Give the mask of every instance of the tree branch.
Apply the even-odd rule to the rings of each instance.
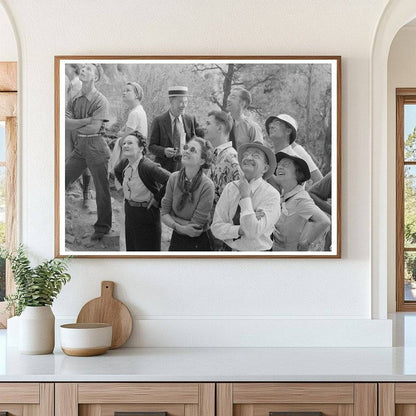
[[[217,68],[217,66],[215,65],[211,67],[202,67],[197,64],[195,65],[194,66],[194,71],[201,72],[203,72],[209,70],[216,70]]]
[[[219,106],[221,110],[223,109],[222,105],[214,95],[211,96],[211,101],[215,104]]]
[[[201,72],[213,70],[217,70],[217,69],[225,76],[227,73],[217,64],[212,65],[214,66],[206,67],[201,64],[202,65],[195,64],[194,67],[194,71]]]
[[[258,81],[247,87],[247,90],[251,90],[257,86],[270,80],[273,80],[275,78],[275,74],[270,74],[263,79]]]
[[[224,76],[227,75],[227,72],[217,64],[214,65],[221,71],[221,72]]]

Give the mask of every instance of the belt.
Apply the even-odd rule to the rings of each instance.
[[[102,137],[102,135],[100,134],[88,134],[90,135],[82,134],[78,134],[78,137],[87,138],[98,137]]]
[[[146,201],[142,202],[138,202],[130,200],[126,200],[127,203],[132,207],[147,208],[148,206],[148,202]]]

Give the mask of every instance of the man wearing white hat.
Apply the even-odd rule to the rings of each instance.
[[[273,244],[271,237],[274,227],[280,216],[280,193],[266,181],[276,171],[276,159],[272,150],[260,143],[248,143],[240,145],[238,149],[238,156],[240,167],[245,175],[237,181],[230,182],[224,189],[216,206],[211,231],[216,238],[224,241],[229,250],[236,251],[270,251]]]
[[[267,118],[265,124],[266,130],[273,144],[275,155],[279,152],[283,152],[293,156],[297,156],[305,160],[308,165],[313,183],[317,182],[323,177],[319,169],[307,151],[300,145],[296,141],[298,125],[295,119],[289,115],[285,114],[280,114],[276,116],[274,115]]]
[[[181,163],[181,152],[184,144],[190,140],[195,134],[196,129],[198,125],[194,116],[188,115],[184,113],[188,103],[188,88],[185,86],[174,86],[168,88],[168,94],[170,106],[168,111],[156,117],[152,124],[149,147],[149,150],[156,156],[155,161],[168,171],[173,172],[179,170]]]

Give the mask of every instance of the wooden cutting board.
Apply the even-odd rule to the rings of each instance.
[[[101,296],[90,301],[83,306],[77,317],[77,323],[107,323],[112,325],[112,337],[111,350],[121,346],[127,341],[131,334],[132,330],[132,317],[127,307],[120,301],[114,298],[113,294],[115,283],[111,281],[102,281],[101,286]]]

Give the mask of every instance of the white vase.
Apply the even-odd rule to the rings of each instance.
[[[55,318],[50,306],[27,306],[25,308],[20,316],[19,323],[19,351],[23,354],[48,354],[53,352],[54,346],[55,336],[54,332],[55,328]]]

